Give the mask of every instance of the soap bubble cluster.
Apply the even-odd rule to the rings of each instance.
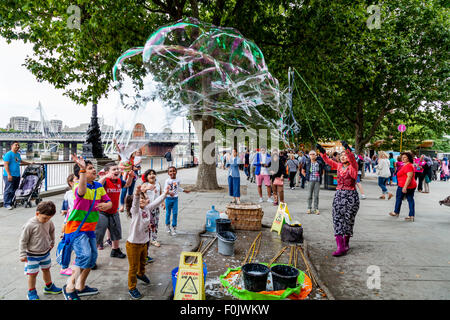
[[[150,36],[143,47],[136,47],[128,50],[119,57],[113,69],[113,76],[123,107],[135,110],[143,107],[149,102],[157,99],[168,109],[173,116],[186,116],[209,115],[230,126],[246,128],[256,126],[278,129],[282,132],[299,129],[298,125],[291,115],[292,111],[289,107],[288,96],[279,86],[278,80],[270,74],[262,52],[254,42],[246,39],[235,28],[219,27],[190,18],[186,18],[175,23],[161,27]]]

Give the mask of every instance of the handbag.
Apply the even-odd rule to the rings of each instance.
[[[279,185],[282,186],[284,184],[284,180],[280,177],[276,177],[274,180],[273,184],[275,185]]]
[[[93,206],[95,202],[96,198],[97,188],[95,191],[93,201],[87,213],[77,229],[72,236],[68,237],[66,233],[59,243],[56,250],[56,260],[59,265],[64,269],[68,268],[71,258],[73,239],[75,239],[79,233],[81,228],[92,210]]]

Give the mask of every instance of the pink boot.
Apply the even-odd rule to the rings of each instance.
[[[335,238],[336,238],[337,250],[331,254],[334,256],[340,256],[346,254],[347,251],[345,249],[345,243],[344,236],[342,235],[336,235]]]
[[[350,235],[345,235],[344,238],[344,245],[345,251],[348,251],[350,249],[349,245]]]

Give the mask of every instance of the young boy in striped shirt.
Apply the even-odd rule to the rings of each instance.
[[[74,194],[75,198],[73,210],[67,220],[65,231],[65,236],[69,238],[76,235],[74,234],[88,212],[93,201],[92,210],[81,228],[79,233],[73,240],[73,250],[76,256],[72,274],[63,288],[63,293],[66,300],[79,300],[79,296],[84,296],[98,294],[98,289],[89,287],[85,283],[91,270],[95,265],[98,253],[97,250],[95,232],[99,217],[99,211],[107,211],[112,207],[112,203],[101,183],[95,181],[97,175],[94,165],[89,161],[75,155],[71,156],[75,163],[74,168],[74,174],[79,179],[79,183],[74,185]]]

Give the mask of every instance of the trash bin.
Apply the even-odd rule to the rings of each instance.
[[[229,219],[216,219],[216,232],[219,233],[223,231],[233,231],[232,227],[231,226],[231,220]]]
[[[331,170],[331,167],[327,166],[326,165],[324,172],[324,188],[328,190],[336,190],[337,184],[337,170]]]

